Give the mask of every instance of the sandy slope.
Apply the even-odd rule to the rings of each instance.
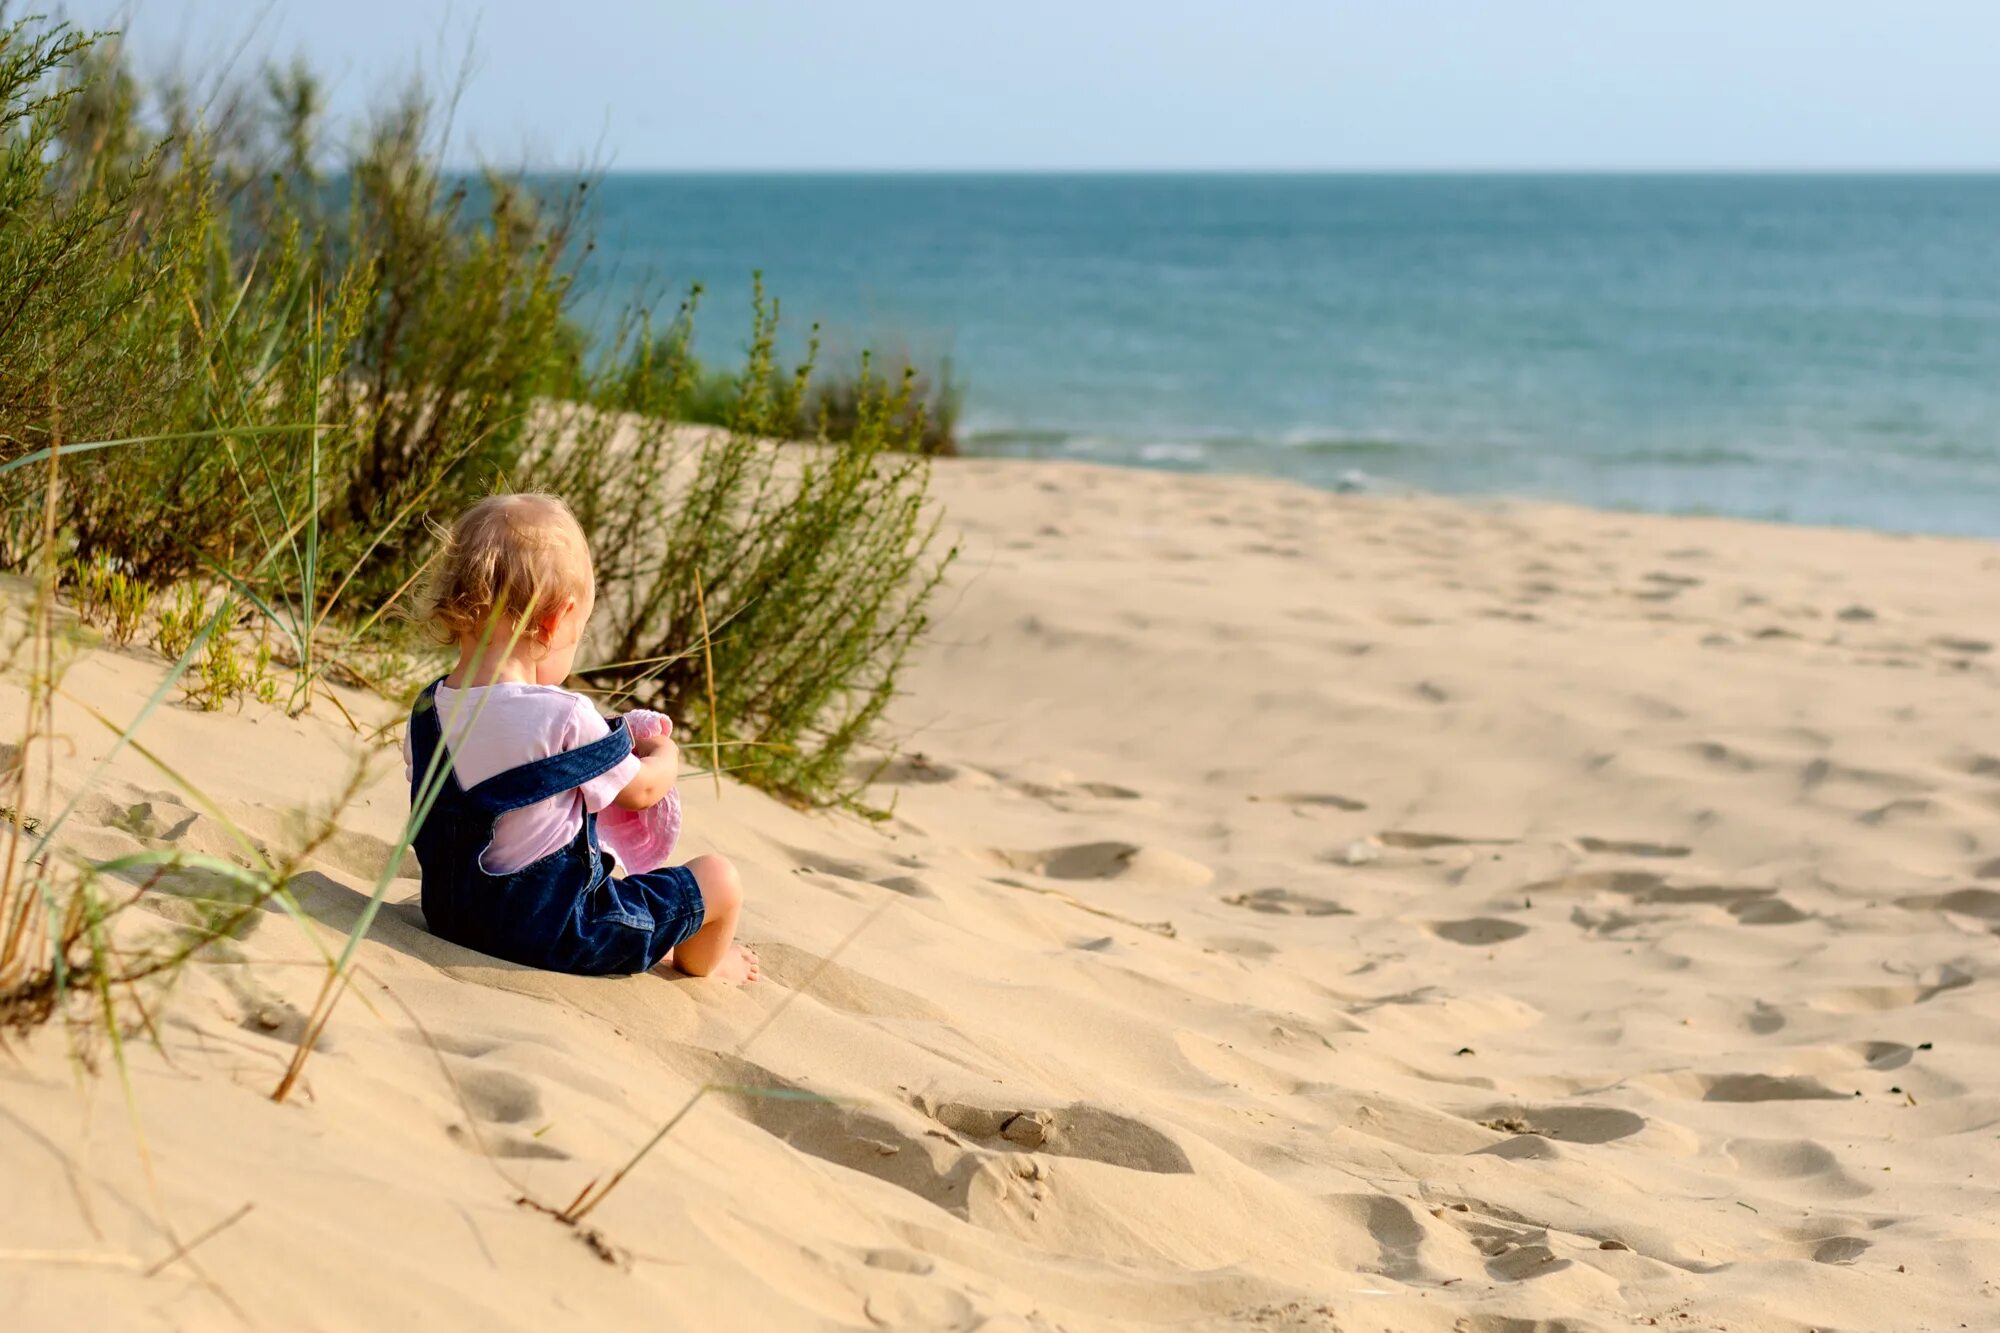
[[[690,851],[722,849],[747,866],[767,982],[747,992],[652,977],[590,982],[510,969],[429,939],[408,906],[389,910],[295,1105],[265,1101],[314,983],[315,946],[279,914],[189,978],[164,1018],[167,1056],[140,1053],[132,1076],[165,1208],[184,1235],[255,1207],[195,1253],[207,1275],[137,1272],[167,1252],[114,1077],[79,1089],[51,1038],[0,1062],[0,1321],[7,1329],[241,1327],[217,1288],[257,1327],[1151,1328],[1907,1330],[2000,1327],[2000,1024],[1990,999],[2000,968],[2000,724],[1995,721],[1995,547],[1544,508],[1338,498],[1270,484],[964,461],[939,479],[968,551],[937,638],[897,716],[911,751],[886,773],[887,825],[794,813],[743,789],[689,784]],[[291,722],[253,708],[239,717],[161,716],[149,736],[256,833],[281,838],[283,810],[337,785],[351,746],[336,721]],[[216,822],[127,755],[78,828],[82,851],[227,846]],[[350,922],[403,811],[388,764],[304,888],[326,937]],[[706,1081],[721,1085],[592,1220],[625,1260],[615,1267],[516,1195],[563,1203]],[[98,653],[70,678],[115,717],[132,713],[158,664]],[[893,904],[746,1053],[728,1053],[880,903]],[[82,762],[106,733],[68,710]]]

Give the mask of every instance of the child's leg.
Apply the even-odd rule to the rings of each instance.
[[[706,854],[689,862],[686,867],[693,873],[702,894],[705,918],[700,930],[673,948],[670,959],[679,970],[696,977],[711,976],[738,984],[758,978],[759,966],[755,955],[733,941],[742,906],[742,888],[735,867],[724,857]]]

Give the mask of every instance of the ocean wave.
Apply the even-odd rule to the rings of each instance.
[[[1771,459],[1745,449],[1723,446],[1697,446],[1688,448],[1644,447],[1593,455],[1578,455],[1580,461],[1593,461],[1610,465],[1683,467],[1746,466],[1768,463]]]
[[[1055,429],[1013,428],[1009,427],[989,428],[968,427],[961,433],[967,445],[1000,447],[1017,446],[1062,446],[1079,437],[1077,432]]]
[[[1113,453],[1150,460],[1191,462],[1249,452],[1326,457],[1380,458],[1436,453],[1436,446],[1379,436],[1290,431],[1266,435],[1240,433],[1131,435],[1100,430],[1022,427],[974,427],[963,432],[964,441],[971,449],[1019,449],[1090,453]]]
[[[1434,446],[1404,440],[1376,437],[1309,436],[1305,437],[1287,437],[1281,441],[1281,447],[1316,456],[1340,456],[1385,458],[1437,452]]]

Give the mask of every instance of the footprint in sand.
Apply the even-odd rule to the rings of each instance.
[[[1873,1041],[1855,1044],[1851,1049],[1871,1068],[1878,1071],[1887,1071],[1904,1067],[1913,1059],[1916,1048],[1894,1041]]]
[[[695,1081],[712,1086],[708,1099],[802,1153],[880,1179],[961,1217],[969,1214],[974,1183],[985,1164],[945,1132],[928,1133],[901,1121],[911,1118],[904,1108],[880,1109],[825,1098],[765,1067],[722,1052],[689,1046],[661,1050],[664,1061]]]
[[[915,876],[904,875],[890,877],[875,881],[879,886],[910,898],[935,900],[939,897],[923,880]]]
[[[280,910],[277,904],[265,901],[259,890],[239,879],[197,866],[178,865],[159,867],[141,865],[116,873],[120,879],[149,890],[137,903],[141,910],[204,936],[220,933],[240,942],[256,934],[268,917]]]
[[[1979,888],[1966,888],[1947,893],[1905,897],[1897,900],[1898,906],[1911,911],[1936,911],[1951,912],[1990,921],[2000,922],[2000,892]]]
[[[1139,1120],[1085,1102],[1052,1109],[1026,1108],[920,1097],[917,1107],[949,1130],[999,1151],[1045,1152],[1155,1174],[1192,1174],[1193,1165],[1179,1145],[1161,1131]]]
[[[1820,1198],[1855,1198],[1871,1193],[1871,1189],[1848,1173],[1832,1151],[1810,1139],[1772,1139],[1742,1138],[1728,1141],[1723,1147],[1739,1173],[1751,1180],[1790,1182]]]
[[[506,1124],[518,1123],[539,1116],[542,1111],[541,1095],[538,1088],[525,1077],[506,1070],[472,1067],[454,1071],[454,1080],[460,1096],[471,1113],[484,1121]]]
[[[307,1024],[306,1015],[289,1002],[278,998],[264,1001],[252,1001],[246,1005],[247,1012],[238,1025],[242,1030],[264,1036],[294,1047],[303,1039]],[[324,1027],[314,1043],[315,1051],[333,1050],[332,1039]]]
[[[1922,779],[1899,773],[1844,764],[1822,757],[1810,760],[1798,769],[1798,781],[1802,790],[1815,791],[1829,784],[1846,784],[1874,793],[1901,797],[1918,795],[1930,789]]]
[[[1384,1275],[1403,1281],[1437,1281],[1437,1276],[1423,1258],[1435,1224],[1402,1201],[1384,1194],[1340,1194],[1328,1196],[1324,1202],[1347,1224],[1365,1229],[1378,1249],[1376,1264]]]
[[[2000,778],[2000,757],[1979,753],[1974,753],[1952,761],[1952,766],[1969,776],[1984,778]]]
[[[1764,1001],[1757,1001],[1752,1011],[1744,1017],[1744,1024],[1755,1035],[1770,1035],[1786,1027],[1787,1020],[1782,1010]]]
[[[1656,872],[1628,870],[1585,871],[1532,884],[1523,891],[1527,896],[1610,893],[1625,896],[1637,905],[1705,905],[1722,907],[1743,924],[1759,926],[1787,925],[1807,920],[1809,916],[1775,894],[1774,889],[1720,885],[1673,885]]]
[[[103,816],[104,824],[130,834],[143,842],[179,844],[186,838],[200,817],[193,811],[170,798],[160,797],[112,809]]]
[[[1528,933],[1529,927],[1520,923],[1497,918],[1481,917],[1450,921],[1428,923],[1425,928],[1438,937],[1462,945],[1474,947],[1486,947],[1520,938]]]
[[[1591,1145],[1614,1142],[1637,1134],[1647,1127],[1647,1120],[1636,1113],[1616,1108],[1592,1106],[1511,1105],[1490,1107],[1468,1113],[1465,1117],[1497,1133],[1539,1136],[1571,1143]]]
[[[1480,1254],[1485,1257],[1487,1270],[1492,1277],[1507,1281],[1531,1280],[1571,1268],[1573,1261],[1562,1259],[1549,1248],[1547,1228],[1474,1215],[1467,1204],[1455,1204],[1436,1211],[1439,1217],[1464,1232]],[[1524,1330],[1558,1330],[1569,1333],[1570,1326],[1564,1323],[1532,1323],[1498,1315],[1482,1315],[1457,1321],[1452,1327],[1471,1333],[1520,1333]],[[1526,1140],[1527,1146],[1534,1147],[1535,1140]]]
[[[1709,1102],[1748,1103],[1774,1101],[1824,1100],[1846,1100],[1851,1094],[1833,1090],[1816,1078],[1800,1075],[1779,1076],[1757,1073],[1700,1076],[1698,1081],[1703,1088],[1702,1100]]]
[[[1575,1264],[1571,1259],[1563,1259],[1548,1247],[1548,1228],[1512,1227],[1498,1223],[1460,1223],[1482,1255],[1486,1255],[1486,1271],[1501,1281],[1520,1283],[1557,1273]],[[1565,1325],[1541,1325],[1495,1316],[1486,1318],[1486,1323],[1467,1321],[1457,1326],[1480,1333],[1512,1333],[1521,1328],[1541,1330]],[[1525,1139],[1525,1147],[1536,1147],[1535,1139]]]
[[[1943,965],[1908,983],[1843,989],[1823,995],[1812,1002],[1813,1008],[1830,1013],[1852,1013],[1890,1010],[1925,1003],[1940,995],[1971,986],[1974,978],[1972,974],[1952,965]]]
[[[987,1321],[967,1295],[950,1287],[912,1277],[867,1293],[862,1299],[862,1312],[871,1326],[890,1329],[969,1330],[984,1326]]]
[[[1756,926],[1789,925],[1810,919],[1810,915],[1783,899],[1775,897],[1756,897],[1738,904],[1730,905],[1728,909],[1742,924]]]
[[[1647,904],[1678,904],[1719,906],[1733,911],[1750,903],[1769,898],[1774,891],[1767,889],[1744,888],[1725,885],[1662,885],[1636,893],[1635,900]]]
[[[879,1248],[868,1251],[864,1256],[864,1261],[869,1267],[921,1277],[930,1275],[935,1269],[935,1261],[928,1256],[909,1250]]]
[[[1119,880],[1167,888],[1199,888],[1213,881],[1214,873],[1208,866],[1169,850],[1108,841],[1024,851],[995,850],[989,855],[1008,868],[1059,880],[1072,881]]]
[[[872,895],[866,890],[858,890],[859,886],[880,887],[913,898],[933,898],[937,896],[923,880],[911,875],[883,874],[888,867],[870,865],[795,847],[785,847],[794,862],[791,874],[820,880],[824,886],[845,897],[864,902]]]
[[[1299,893],[1280,887],[1271,887],[1224,897],[1221,902],[1264,914],[1318,916],[1351,915],[1350,910],[1333,901]]]
[[[1691,744],[1688,748],[1695,756],[1712,765],[1733,771],[1745,773],[1755,771],[1764,766],[1760,761],[1742,752],[1720,742],[1707,741]]]
[[[1011,784],[1015,790],[1029,797],[1054,803],[1081,796],[1105,800],[1138,800],[1142,794],[1137,790],[1114,783],[1098,781],[1064,782],[1049,782],[1022,780]]]
[[[1839,1170],[1839,1162],[1833,1153],[1818,1143],[1806,1139],[1784,1140],[1746,1138],[1731,1140],[1725,1144],[1725,1150],[1739,1171],[1750,1178],[1762,1180],[1787,1180],[1811,1177]]]
[[[1578,839],[1579,846],[1588,853],[1626,855],[1644,858],[1679,858],[1689,856],[1691,848],[1679,845],[1642,841],[1611,839],[1585,836]]]
[[[1410,830],[1388,830],[1377,835],[1377,840],[1385,846],[1403,849],[1420,850],[1457,846],[1510,844],[1517,840],[1510,838],[1487,838]]]
[[[1085,1103],[1047,1110],[918,1097],[916,1106],[872,1107],[825,1099],[763,1067],[720,1052],[688,1047],[662,1053],[690,1076],[715,1087],[710,1098],[796,1150],[884,1181],[970,1221],[1024,1183],[1047,1181],[1040,1154],[1082,1158],[1131,1170],[1186,1175],[1194,1170],[1185,1153],[1165,1134],[1136,1120]],[[1043,1184],[1032,1183],[1029,1191],[1039,1199]]]
[[[1844,1235],[1825,1238],[1815,1243],[1810,1250],[1810,1257],[1813,1262],[1824,1264],[1845,1264],[1854,1262],[1872,1247],[1872,1243],[1862,1238]]]
[[[1941,813],[1942,808],[1937,802],[1925,797],[1906,797],[1896,799],[1862,813],[1856,817],[1861,824],[1872,827],[1918,819],[1933,817]]]
[[[1333,793],[1287,793],[1274,796],[1250,795],[1250,801],[1287,805],[1302,813],[1315,810],[1331,810],[1343,812],[1364,812],[1368,807],[1366,802]]]
[[[526,1077],[508,1070],[482,1067],[459,1060],[450,1061],[457,1100],[472,1119],[485,1127],[476,1131],[457,1123],[447,1127],[448,1136],[468,1151],[513,1159],[566,1160],[570,1154],[532,1133],[509,1132],[508,1127],[521,1126],[543,1119],[543,1103],[539,1088]]]
[[[1657,888],[1665,883],[1664,876],[1648,871],[1618,870],[1580,872],[1530,884],[1522,891],[1530,896],[1537,895],[1614,893],[1625,895],[1635,895]]]

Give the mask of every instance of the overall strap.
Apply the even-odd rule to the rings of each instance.
[[[442,732],[436,704],[436,691],[445,678],[441,676],[422,691],[413,705],[408,725],[412,761],[410,778],[413,792],[423,784],[431,766],[433,755],[438,754],[442,746]],[[455,783],[455,774],[451,774],[448,754],[443,761],[448,779]]]
[[[520,808],[574,789],[616,767],[631,753],[632,742],[623,717],[609,720],[609,735],[583,746],[534,760],[490,777],[467,791],[468,798],[495,815]]]

